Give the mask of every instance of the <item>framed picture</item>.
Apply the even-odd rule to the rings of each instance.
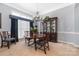
[[[1,27],[1,12],[0,14],[0,29]]]

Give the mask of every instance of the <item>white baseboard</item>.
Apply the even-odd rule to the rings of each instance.
[[[79,48],[79,45],[69,42],[62,41],[58,40],[58,42],[69,44],[74,46],[75,47]]]

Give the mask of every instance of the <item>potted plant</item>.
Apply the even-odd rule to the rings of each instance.
[[[31,28],[31,32],[36,33],[37,33],[37,27],[36,29],[37,25],[34,29],[34,27]]]
[[[48,20],[49,18],[49,16],[46,16],[44,19],[44,21]]]
[[[36,35],[38,31],[37,28],[37,26],[31,28],[32,35]]]

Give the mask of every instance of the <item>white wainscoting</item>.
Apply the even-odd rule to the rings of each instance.
[[[74,46],[75,47],[79,47],[79,32],[58,32],[58,42],[60,42],[70,44]]]

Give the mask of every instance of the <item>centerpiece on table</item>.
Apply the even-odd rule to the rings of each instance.
[[[31,32],[32,36],[36,36],[38,31],[37,28],[37,26],[31,28]]]

